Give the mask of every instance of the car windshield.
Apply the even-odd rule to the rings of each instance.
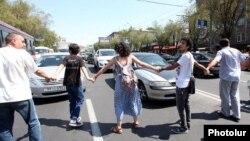
[[[154,55],[149,55],[137,56],[135,55],[138,59],[153,66],[166,66],[170,65],[165,61],[165,59],[156,54]]]
[[[49,49],[35,49],[35,53],[36,52],[39,54],[49,53]]]
[[[48,56],[42,56],[37,62],[38,67],[42,67],[53,66],[58,66],[63,63],[63,59],[67,56],[65,55],[50,55]]]
[[[115,54],[115,52],[113,51],[100,51],[100,56],[114,56]]]
[[[215,54],[212,54],[208,53],[203,55],[205,56],[210,60],[214,59],[215,58]]]
[[[69,52],[69,50],[67,49],[58,49],[58,52]]]

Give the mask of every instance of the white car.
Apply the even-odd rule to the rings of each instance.
[[[114,49],[101,49],[97,50],[97,51],[94,56],[94,65],[97,70],[98,70],[102,68],[107,64],[108,64],[108,61],[112,59],[116,54]],[[109,68],[112,69],[112,68],[113,67]]]
[[[29,74],[31,90],[32,92],[33,98],[44,98],[62,96],[67,95],[66,87],[64,86],[63,85],[63,80],[65,69],[58,75],[58,80],[54,81],[46,82],[44,78],[38,76],[32,73]],[[63,60],[69,53],[51,53],[47,54],[43,54],[39,59],[37,62],[38,67],[44,71],[49,75],[52,75],[60,64],[61,64]],[[82,79],[82,85],[85,92],[86,86],[86,80],[83,76]]]
[[[170,70],[166,71],[156,72],[150,69],[146,69],[136,64],[133,64],[133,68],[135,69],[135,73],[138,79],[138,87],[141,97],[141,99],[145,101],[146,100],[150,99],[155,100],[175,100],[176,96],[176,78],[177,74],[176,70]],[[170,65],[170,64],[166,62],[164,58],[157,54],[151,53],[142,53],[139,52],[135,53],[131,53],[140,60],[153,66],[161,66],[161,67]],[[116,76],[116,72],[114,70],[114,77]]]

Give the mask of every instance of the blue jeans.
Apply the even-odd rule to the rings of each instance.
[[[40,123],[37,116],[33,99],[30,99],[28,100],[16,102],[4,103],[0,103],[0,141],[13,141],[13,132],[12,130],[14,122],[14,112],[17,111],[22,117],[28,126],[28,130],[29,138],[30,141],[43,141],[41,133]]]
[[[84,100],[83,90],[82,86],[67,86],[66,89],[67,89],[70,105],[69,103],[70,111],[70,118],[71,120],[75,120],[79,117],[80,113]]]

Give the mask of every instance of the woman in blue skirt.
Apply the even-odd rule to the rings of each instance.
[[[114,49],[119,55],[110,60],[108,64],[104,67],[94,76],[94,80],[96,80],[98,76],[105,72],[108,69],[114,65],[115,65],[115,69],[114,70],[116,75],[115,79],[116,83],[115,82],[114,100],[115,114],[117,119],[117,123],[115,127],[111,128],[112,132],[120,134],[123,132],[122,127],[122,122],[124,114],[128,115],[133,116],[133,127],[138,129],[139,125],[138,116],[139,116],[142,110],[142,106],[140,97],[140,93],[139,93],[136,80],[132,82],[129,86],[125,84],[124,83],[122,72],[122,69],[127,68],[133,69],[132,68],[132,63],[136,63],[145,68],[148,68],[156,71],[160,71],[161,67],[155,67],[141,61],[131,54],[127,44],[121,42],[121,43],[116,44]]]

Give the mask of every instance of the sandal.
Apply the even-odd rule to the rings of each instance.
[[[123,131],[122,128],[118,128],[117,126],[113,127],[111,129],[112,132],[118,134],[122,134]]]
[[[137,129],[140,128],[139,123],[135,123],[134,121],[133,126],[133,128]]]

